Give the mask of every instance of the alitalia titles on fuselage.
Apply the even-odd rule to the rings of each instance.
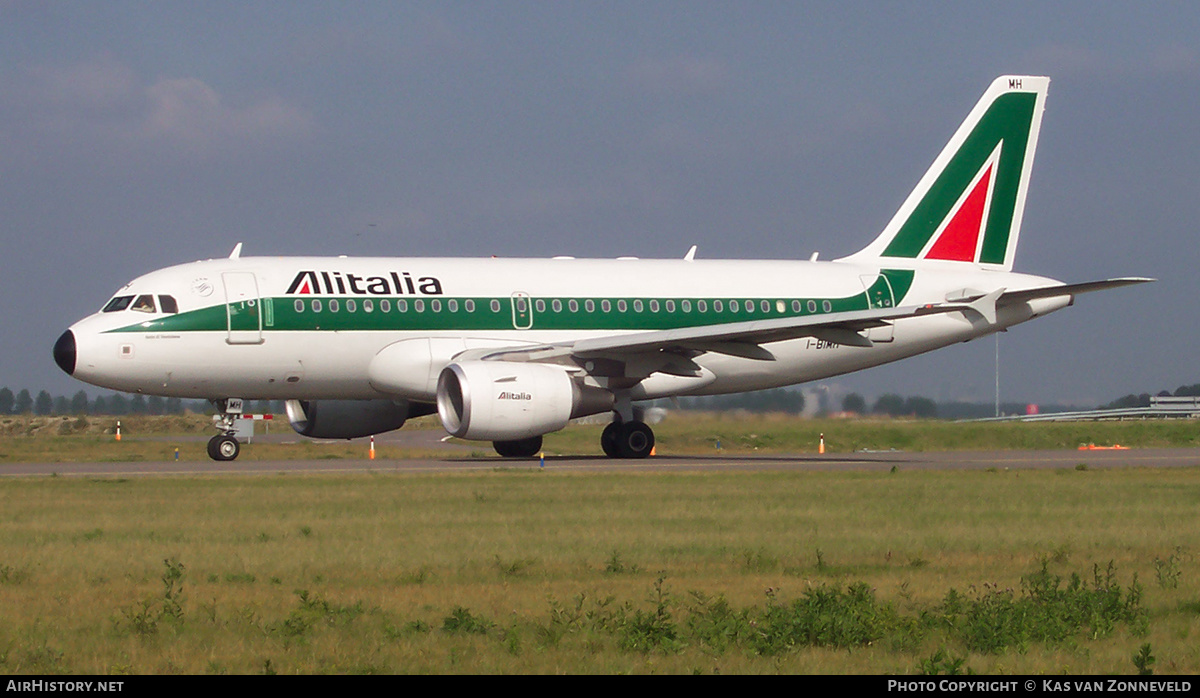
[[[408,271],[397,272],[393,270],[382,276],[365,276],[337,271],[325,271],[303,270],[296,274],[287,291],[286,295],[381,295],[444,295],[439,278],[427,276],[414,278]]]

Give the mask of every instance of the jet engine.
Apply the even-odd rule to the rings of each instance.
[[[571,418],[611,409],[612,395],[597,388],[588,389],[577,385],[564,368],[543,364],[469,360],[449,364],[439,375],[437,390],[437,408],[443,427],[454,436],[473,440],[512,441],[537,436],[562,429]]]
[[[335,439],[348,439],[372,435],[401,428],[407,418],[429,413],[428,409],[422,410],[420,405],[411,405],[407,401],[378,399],[374,400],[327,400],[313,401],[289,400],[286,404],[286,412],[292,428],[301,435],[314,438]]]

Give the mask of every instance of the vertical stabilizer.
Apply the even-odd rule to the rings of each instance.
[[[845,259],[854,261],[883,260],[885,264],[923,260],[954,262],[1007,271],[1012,267],[1050,78],[1026,76],[1005,76],[996,78],[877,239],[861,251]]]

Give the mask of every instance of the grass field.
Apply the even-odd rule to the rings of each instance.
[[[786,415],[687,413],[677,414],[654,426],[658,453],[674,455],[773,453],[816,453],[822,433],[829,453],[892,449],[910,451],[1074,449],[1083,444],[1120,445],[1137,448],[1200,447],[1200,426],[1194,420],[1154,420],[1046,423],[950,422],[931,420],[853,419],[804,419]],[[214,433],[210,418],[201,414],[169,417],[122,417],[123,440],[114,441],[115,418],[15,417],[0,419],[0,462],[137,461],[171,460],[179,447],[181,460],[206,460],[205,439]],[[285,441],[256,442],[242,450],[241,460],[362,459],[366,454],[364,442],[316,442],[296,436],[285,423],[276,422],[271,433],[285,435]],[[545,438],[546,455],[599,455],[600,425],[574,424]],[[389,445],[381,439],[377,449],[380,458],[424,458],[447,454],[444,450]],[[407,423],[402,431],[442,430],[436,417],[430,416]],[[495,456],[487,442],[456,442],[472,446],[472,450],[455,449],[454,455]]]
[[[433,475],[294,475],[110,478],[3,478],[0,487],[0,668],[7,673],[946,673],[1193,673],[1200,672],[1199,470],[1190,468],[969,471],[568,474],[497,462],[492,471]],[[13,442],[77,438],[110,449],[111,437],[49,433],[0,437],[0,453],[20,450]],[[711,425],[677,436],[667,422],[657,428],[664,444],[706,443]],[[546,448],[589,442],[596,426],[558,435]],[[722,447],[754,450],[730,422]],[[766,420],[751,425],[758,438],[779,432]],[[781,422],[780,432],[827,427]],[[1094,442],[1133,435],[1098,431]],[[757,443],[758,448],[791,448],[791,442]],[[1041,438],[1081,438],[1069,431]]]

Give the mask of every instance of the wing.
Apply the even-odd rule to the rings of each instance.
[[[872,342],[861,333],[871,328],[884,326],[898,319],[959,311],[970,306],[966,302],[842,312],[819,315],[758,320],[603,336],[562,343],[473,351],[455,358],[502,361],[557,363],[582,367],[592,376],[645,377],[655,372],[684,376],[699,376],[701,368],[690,359],[708,352],[771,362],[776,357],[762,345],[808,336],[856,347],[872,347]]]
[[[699,376],[702,369],[691,359],[708,352],[771,362],[776,358],[765,345],[786,340],[811,337],[843,345],[868,348],[874,345],[863,333],[868,329],[885,326],[901,319],[973,310],[991,323],[996,322],[996,308],[1040,298],[1058,297],[1152,281],[1146,278],[1130,277],[1074,284],[1063,284],[1010,291],[1003,288],[987,293],[966,289],[950,294],[944,303],[737,322],[665,330],[608,335],[561,343],[469,351],[455,358],[502,361],[555,363],[574,367],[594,376],[618,376],[639,380],[657,372],[680,376]]]

